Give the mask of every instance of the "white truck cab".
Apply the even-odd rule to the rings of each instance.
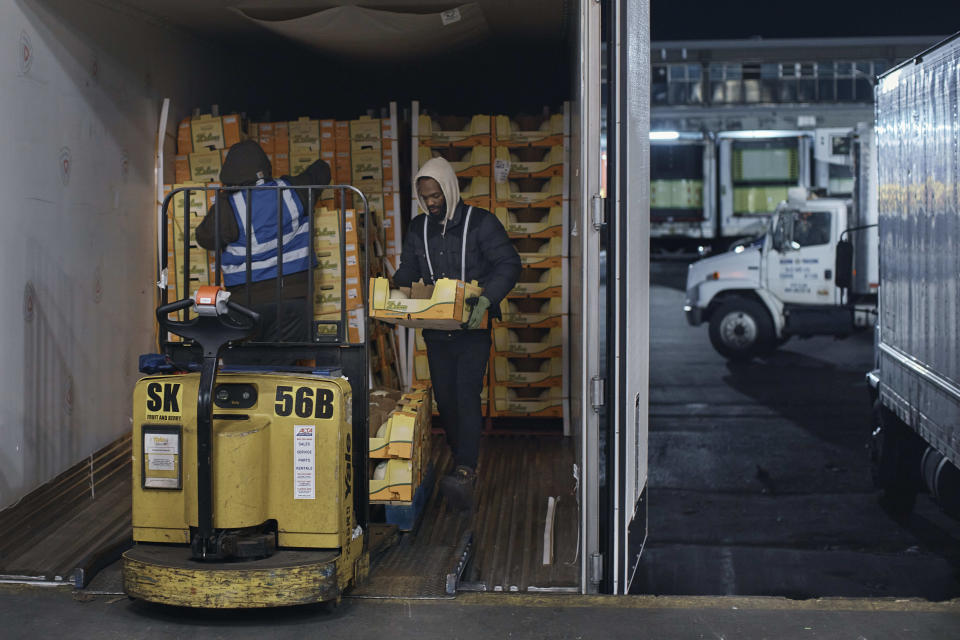
[[[850,235],[851,199],[809,198],[805,189],[791,189],[788,200],[779,205],[762,235],[734,247],[731,251],[695,262],[689,266],[684,310],[691,326],[708,323],[711,342],[716,350],[729,359],[747,359],[770,352],[792,336],[832,335],[843,337],[871,323],[875,302],[864,301],[837,285],[837,244]],[[840,265],[848,275],[852,267]]]

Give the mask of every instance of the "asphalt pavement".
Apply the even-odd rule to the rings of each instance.
[[[691,328],[682,318],[686,264],[657,261],[651,265],[651,316],[649,476],[649,537],[633,592],[663,595],[757,595],[796,598],[839,597],[915,597],[938,602],[960,596],[960,523],[944,515],[926,494],[920,497],[914,515],[902,525],[881,510],[871,481],[868,451],[871,406],[864,376],[873,366],[872,337],[867,331],[843,340],[825,337],[789,341],[770,357],[743,364],[729,363],[711,348],[706,325]]]

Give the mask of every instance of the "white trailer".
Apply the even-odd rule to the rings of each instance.
[[[917,492],[925,487],[947,512],[960,516],[960,311],[960,250],[960,176],[956,152],[960,139],[960,33],[881,75],[877,89],[877,128],[879,173],[880,309],[876,343],[877,368],[868,376],[875,401],[875,421],[873,456],[876,483],[882,492],[882,501],[894,515],[906,517],[912,509]]]
[[[650,235],[655,248],[667,253],[712,246],[717,236],[716,201],[716,145],[713,135],[699,132],[651,131],[650,136]]]
[[[812,132],[797,130],[756,130],[752,131],[724,131],[717,134],[719,163],[719,236],[725,240],[732,241],[756,236],[764,232],[771,216],[780,202],[786,199],[788,190],[793,187],[809,188],[811,184],[811,156]]]

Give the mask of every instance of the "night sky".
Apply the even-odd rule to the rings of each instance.
[[[897,4],[856,0],[802,0],[791,2],[783,0],[749,0],[737,2],[650,0],[651,40],[660,40],[749,38],[756,35],[765,38],[925,35],[947,35],[960,30],[960,11],[950,8],[952,2],[902,2]]]

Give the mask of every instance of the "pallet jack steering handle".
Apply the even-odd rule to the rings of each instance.
[[[193,555],[196,559],[204,559],[214,543],[212,469],[211,451],[212,447],[213,396],[220,351],[230,343],[251,337],[260,328],[260,314],[229,300],[229,294],[218,287],[201,287],[193,298],[187,298],[159,307],[156,312],[159,324],[165,330],[196,342],[203,349],[203,361],[198,389],[197,412],[197,479],[198,529],[191,543]],[[198,316],[188,321],[171,320],[168,315],[190,307],[197,311]],[[234,311],[234,316],[228,316],[228,311]]]

